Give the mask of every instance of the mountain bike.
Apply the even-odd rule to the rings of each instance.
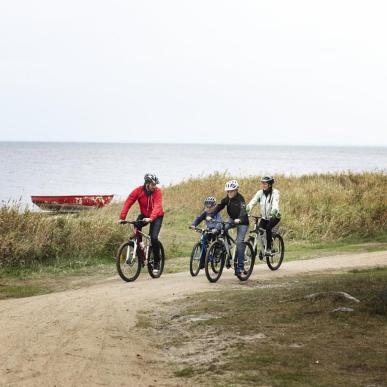
[[[150,236],[141,231],[140,227],[145,224],[143,221],[125,221],[120,224],[129,224],[131,231],[129,240],[121,244],[116,255],[116,265],[118,273],[124,281],[129,282],[136,280],[140,273],[142,267],[146,266],[151,277],[156,278],[160,277],[163,271],[165,259],[164,249],[162,244],[159,240],[160,252],[160,258],[159,269],[155,271],[154,264],[154,256]]]
[[[250,216],[254,221],[254,225],[253,230],[250,231],[251,236],[247,239],[253,247],[254,255],[257,256],[257,252],[260,260],[265,259],[268,266],[272,271],[279,269],[282,263],[284,257],[285,249],[283,238],[278,229],[274,228],[272,230],[272,246],[271,251],[267,251],[267,243],[266,230],[259,227],[259,221],[261,217],[254,216]],[[258,250],[258,245],[259,247],[259,253]]]
[[[210,229],[203,229],[195,227],[191,229],[201,234],[199,241],[195,243],[191,254],[190,261],[190,272],[191,276],[197,276],[201,268],[200,265],[201,256],[207,248],[209,244],[209,238],[206,236],[214,237],[214,232]]]
[[[220,277],[224,267],[229,268],[233,267],[235,271],[237,267],[236,246],[236,242],[229,234],[226,225],[236,226],[231,222],[223,222],[213,221],[221,225],[220,231],[215,240],[208,247],[205,259],[205,271],[207,279],[211,282],[216,282]],[[252,273],[255,261],[255,257],[252,245],[248,242],[244,241],[245,248],[244,259],[244,271],[235,275],[242,281],[246,281]]]

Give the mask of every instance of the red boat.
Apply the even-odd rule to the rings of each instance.
[[[31,196],[32,202],[39,207],[44,210],[60,212],[76,212],[87,209],[94,208],[100,208],[105,206],[110,203],[114,195],[81,195],[59,196]]]

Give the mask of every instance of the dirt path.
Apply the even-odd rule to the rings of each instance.
[[[162,355],[156,351],[148,339],[142,337],[133,329],[136,323],[136,313],[140,310],[152,308],[158,301],[169,301],[191,293],[234,287],[244,287],[230,271],[226,271],[217,284],[209,284],[202,272],[197,278],[191,278],[188,273],[165,275],[156,281],[144,274],[134,283],[127,284],[115,276],[91,287],[22,299],[0,301],[0,386],[83,386],[98,385],[121,386],[178,386],[181,382],[172,378],[170,371],[161,369],[157,361]],[[247,286],[259,281],[304,273],[381,265],[387,265],[387,251],[379,252],[334,256],[302,261],[285,262],[279,272],[270,272],[266,265],[257,265]]]

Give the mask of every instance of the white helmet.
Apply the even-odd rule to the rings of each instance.
[[[235,180],[232,180],[228,181],[225,185],[225,191],[230,191],[235,190],[239,188],[239,185],[237,181]]]

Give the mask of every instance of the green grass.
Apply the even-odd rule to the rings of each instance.
[[[161,338],[160,348],[169,347],[168,355],[174,360],[171,365],[176,370],[175,375],[183,379],[189,377],[192,385],[229,386],[255,386],[259,385],[282,386],[345,386],[384,385],[387,373],[385,360],[387,356],[387,267],[354,271],[344,274],[307,275],[269,282],[282,287],[242,288],[244,289],[207,293],[188,297],[182,300],[163,305],[151,319],[152,329],[147,328],[148,334]],[[359,299],[359,304],[337,297],[323,297],[314,301],[303,298],[310,293],[344,291]],[[333,312],[337,307],[352,307],[354,312]],[[215,318],[198,321],[191,318],[206,314]],[[181,370],[189,369],[187,375]]]
[[[37,295],[45,294],[50,292],[50,290],[46,288],[34,286],[26,285],[13,286],[0,284],[0,299],[13,298],[18,298],[29,297]]]

